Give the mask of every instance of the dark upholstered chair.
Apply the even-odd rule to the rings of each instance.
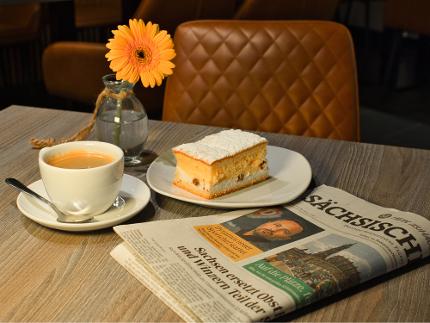
[[[316,20],[333,20],[340,0],[268,0],[244,0],[235,15],[235,19],[254,19],[259,20],[263,19],[270,20],[285,19]]]
[[[122,0],[74,0],[75,20],[75,26],[78,28],[101,26],[116,24],[120,23],[122,20]]]
[[[428,14],[430,10],[430,2],[421,0],[411,0],[407,1],[399,0],[384,0],[384,26],[390,28],[405,31],[418,33],[419,34],[430,35],[430,22],[428,18]]]
[[[26,41],[34,39],[39,36],[39,32],[41,16],[41,7],[39,3],[18,3],[16,4],[12,4],[0,5],[0,45],[15,43],[22,41]]]
[[[58,42],[46,47],[43,56],[43,72],[45,87],[50,95],[90,105],[94,103],[99,92],[103,89],[102,76],[112,72],[105,56],[107,49],[103,43],[78,42]],[[159,24],[161,29],[167,29],[173,37],[176,26],[185,21],[199,19],[232,17],[234,10],[234,1],[228,0],[142,0],[133,17]],[[160,119],[163,99],[164,84],[160,87],[145,90],[139,83],[135,88],[136,94],[141,100],[150,118]]]
[[[410,0],[406,1],[400,0],[384,0],[384,21],[385,35],[389,42],[386,44],[384,53],[387,58],[384,62],[384,81],[389,90],[396,88],[398,81],[399,67],[402,63],[403,53],[405,43],[404,34],[411,33],[419,36],[426,36],[419,40],[424,43],[428,41],[428,36],[430,36],[430,21],[428,15],[430,8],[430,1],[420,0]],[[426,50],[418,51],[418,57],[417,68],[415,72],[416,78],[413,83],[417,83],[428,80],[428,75],[426,74],[426,69],[421,67],[426,66],[428,59]]]
[[[34,55],[39,51],[41,39],[41,28],[42,12],[40,3],[20,3],[18,0],[17,3],[9,2],[5,4],[0,4],[0,58],[0,92],[4,93],[12,88],[17,88],[21,87],[28,82],[36,82],[40,77],[40,73],[37,64],[39,58]]]
[[[163,120],[169,121],[273,132],[357,141],[359,137],[359,112],[356,67],[352,40],[349,32],[343,25],[326,21],[247,21],[197,21],[184,23],[178,27],[174,38],[177,54],[174,60],[176,67],[173,75],[167,79],[163,110]]]

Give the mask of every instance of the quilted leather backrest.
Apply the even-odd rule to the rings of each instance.
[[[184,23],[178,27],[174,39],[177,55],[175,59],[176,68],[167,82],[163,110],[163,120],[170,121],[272,132],[357,141],[359,137],[358,96],[355,61],[352,41],[348,30],[340,24],[320,21],[197,21]]]

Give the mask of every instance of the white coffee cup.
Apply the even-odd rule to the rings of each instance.
[[[124,155],[122,150],[118,147],[109,143],[97,141],[77,141],[57,145],[52,147],[44,148],[39,152],[39,168],[42,180],[50,200],[63,212],[67,214],[80,215],[97,215],[103,213],[112,205],[119,193],[122,181],[124,166]],[[91,153],[103,154],[111,157],[111,161],[106,164],[97,167],[76,169],[72,168],[65,168],[54,166],[48,163],[53,157],[76,151],[85,151]]]

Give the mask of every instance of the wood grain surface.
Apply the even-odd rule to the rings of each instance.
[[[0,170],[1,174],[0,193],[0,321],[181,321],[181,319],[111,258],[109,252],[121,241],[111,228],[88,233],[71,233],[46,228],[26,218],[16,207],[17,192],[4,183],[5,177],[15,177],[28,184],[40,179],[37,163],[38,151],[31,148],[29,141],[31,137],[66,137],[88,122],[90,114],[47,109],[12,106],[0,112]],[[314,185],[326,184],[340,188],[374,203],[417,213],[430,219],[430,151],[274,134],[264,134],[271,145],[282,146],[302,153],[311,163]],[[281,320],[310,321],[430,321],[430,262],[424,260],[285,316]],[[217,128],[151,121],[144,166],[126,169],[126,173],[145,179],[146,169],[155,156],[181,143],[197,140],[206,135],[221,130]],[[151,203],[129,223],[215,214],[223,211],[194,205],[152,193]]]

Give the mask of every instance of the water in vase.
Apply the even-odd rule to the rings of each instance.
[[[126,165],[138,164],[140,161],[139,156],[143,150],[148,134],[148,119],[146,113],[129,110],[123,110],[121,113],[121,118],[116,117],[116,111],[110,110],[101,113],[96,120],[96,135],[99,140],[106,141],[117,145],[123,149]]]

